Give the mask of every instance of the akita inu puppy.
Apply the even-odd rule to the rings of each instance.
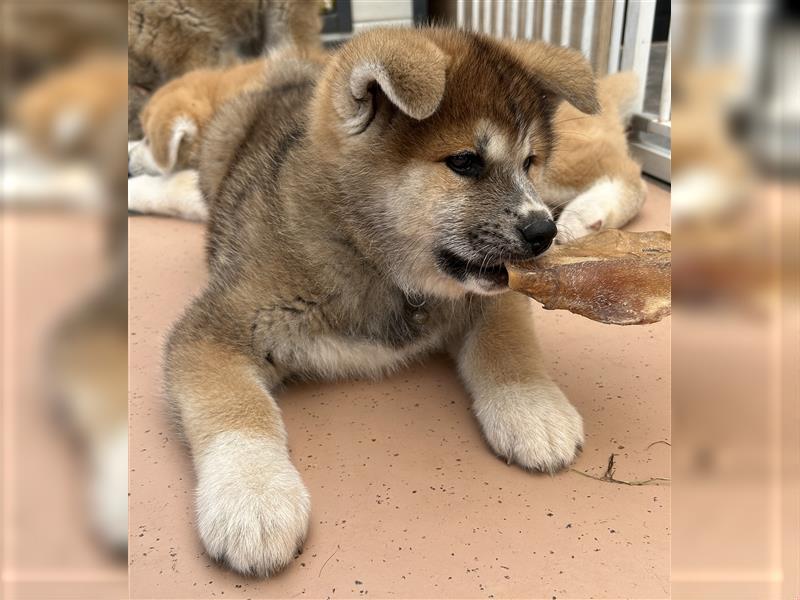
[[[310,497],[288,455],[287,436],[273,393],[284,381],[301,378],[377,377],[439,349],[448,349],[473,400],[474,413],[490,446],[499,455],[528,469],[554,472],[571,463],[584,440],[581,417],[542,367],[528,298],[507,291],[504,260],[530,258],[545,251],[557,235],[556,223],[538,188],[555,146],[553,118],[562,99],[586,114],[599,110],[595,82],[589,65],[577,51],[536,43],[497,40],[483,35],[443,29],[377,29],[356,36],[323,65],[294,56],[275,61],[267,74],[267,86],[226,103],[209,126],[200,156],[200,186],[209,205],[208,248],[210,282],[173,329],[166,351],[166,390],[193,456],[197,477],[198,530],[209,555],[242,572],[265,576],[289,564],[303,542],[309,523]]]

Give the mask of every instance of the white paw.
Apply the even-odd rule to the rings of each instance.
[[[198,172],[193,170],[184,170],[165,176],[139,175],[128,179],[128,207],[130,211],[146,214],[160,214],[198,221],[206,221],[208,217],[208,210],[199,188]]]
[[[601,229],[605,223],[603,223],[604,213],[599,210],[593,210],[589,207],[582,207],[586,210],[576,210],[567,208],[562,212],[557,221],[557,234],[555,239],[556,243],[566,243],[585,236]]]
[[[556,238],[556,243],[565,243],[605,228],[622,226],[637,214],[644,199],[644,189],[639,181],[635,183],[611,177],[602,177],[566,205],[557,221],[558,232]]]
[[[308,528],[310,505],[309,495],[285,448],[279,443],[238,433],[227,433],[216,436],[197,461],[198,476],[197,505],[199,534],[209,555],[241,573],[265,577],[286,567],[302,547]]]
[[[550,472],[555,472],[571,464],[579,451],[584,439],[582,418],[557,386],[552,381],[528,385],[518,384],[499,387],[491,393],[491,397],[478,398],[475,403],[475,412],[487,440],[497,454],[528,469]]]

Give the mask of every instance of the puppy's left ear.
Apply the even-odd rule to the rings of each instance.
[[[595,77],[590,64],[579,51],[570,48],[554,46],[540,41],[531,42],[525,41],[502,40],[501,43],[545,85],[551,93],[565,100],[582,112],[593,115],[601,111],[597,97]]]
[[[345,129],[352,134],[359,133],[367,128],[375,115],[375,92],[378,87],[392,104],[401,111],[414,119],[421,120],[431,116],[439,106],[445,91],[446,71],[450,61],[446,54],[420,31],[396,29],[374,29],[356,37],[343,48],[331,74],[331,94],[335,109],[344,122]]]

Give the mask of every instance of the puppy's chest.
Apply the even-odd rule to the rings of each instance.
[[[288,302],[274,303],[261,309],[253,326],[254,346],[260,355],[293,371],[309,375],[335,377],[346,375],[375,376],[421,354],[439,347],[452,328],[454,310],[437,302],[418,298],[399,297],[379,298],[338,297],[325,299],[298,297]]]

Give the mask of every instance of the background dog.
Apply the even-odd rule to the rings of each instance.
[[[200,141],[206,125],[224,102],[235,96],[263,85],[267,60],[258,59],[226,69],[197,69],[169,82],[154,93],[142,110],[140,118],[144,138],[140,141],[129,144],[129,174],[133,176],[145,174],[154,175],[165,174],[198,166]]]
[[[261,55],[271,48],[290,43],[302,47],[318,45],[321,26],[320,12],[322,3],[316,0],[238,0],[234,2],[221,2],[217,0],[198,0],[188,3],[178,0],[131,0],[128,5],[128,90],[129,140],[141,139],[142,135],[139,113],[151,94],[164,83],[193,69],[235,64],[240,56],[253,57]]]

